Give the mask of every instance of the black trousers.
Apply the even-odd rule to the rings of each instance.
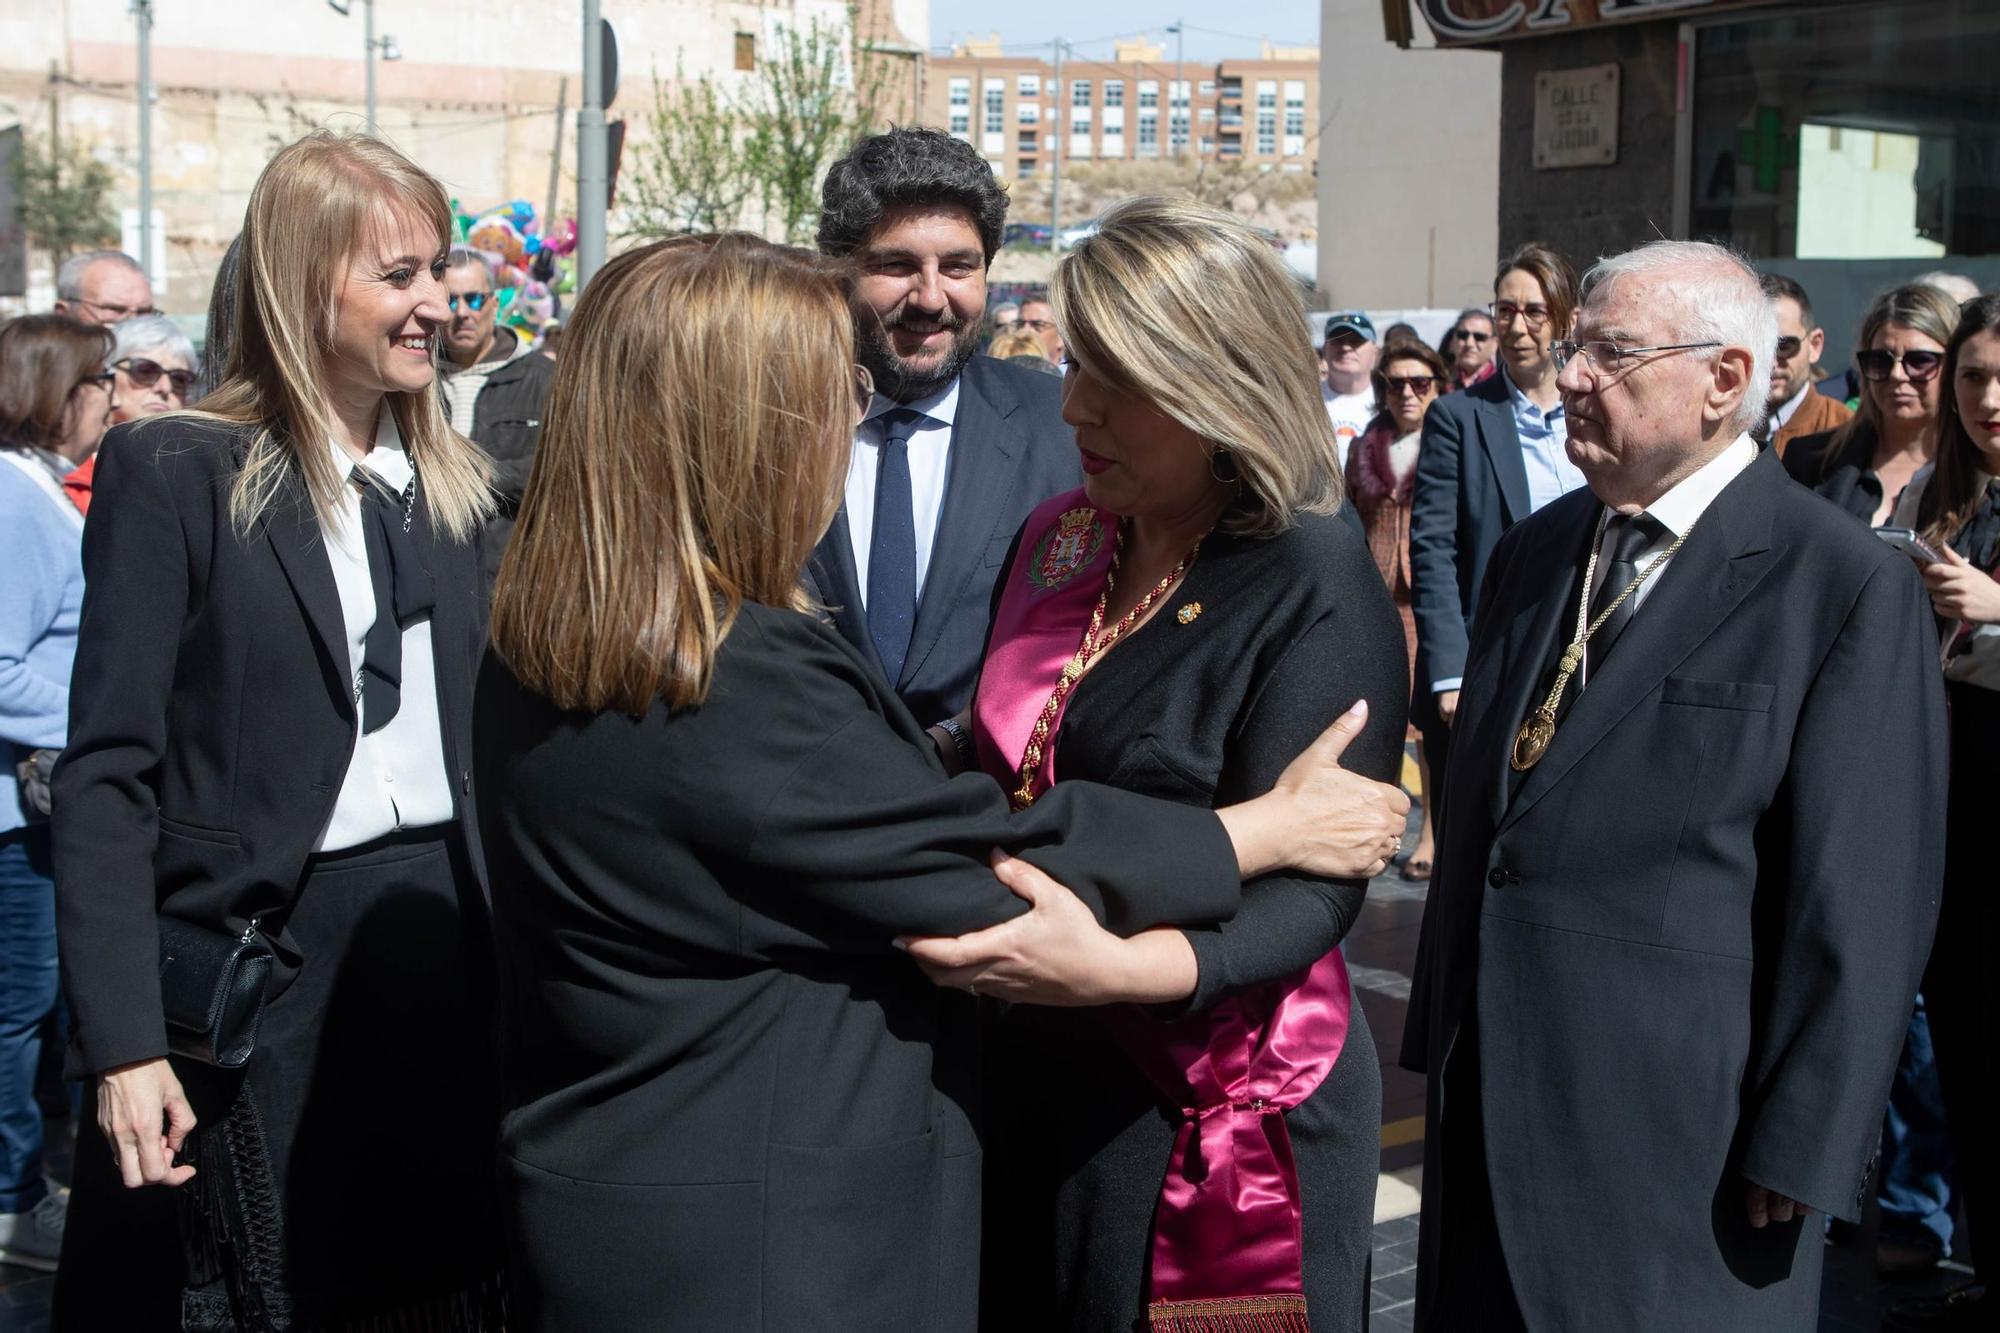
[[[1479,1095],[1480,1067],[1476,1016],[1467,1016],[1441,1071],[1444,1110],[1438,1127],[1442,1148],[1443,1209],[1440,1216],[1422,1218],[1422,1226],[1438,1228],[1433,1248],[1435,1273],[1420,1276],[1416,1328],[1422,1333],[1527,1333],[1505,1261],[1492,1202]],[[1434,1282],[1434,1295],[1428,1301],[1423,1294]]]
[[[1952,751],[1948,811],[1946,870],[1936,938],[1923,984],[1944,1100],[1974,1252],[1972,1257],[1982,1279],[1990,1283],[2000,1276],[2000,1160],[1991,1141],[2000,1107],[1995,1078],[2000,1075],[2000,969],[1993,963],[2000,946],[2000,899],[1996,899],[1990,830],[2000,798],[2000,692],[1955,683],[1949,687]]]

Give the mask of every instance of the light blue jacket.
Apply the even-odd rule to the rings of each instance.
[[[25,825],[14,765],[30,748],[61,748],[66,739],[69,687],[84,591],[80,530],[74,519],[57,508],[59,501],[8,461],[0,460],[0,605],[0,834]]]

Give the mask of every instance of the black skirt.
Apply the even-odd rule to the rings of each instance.
[[[265,1010],[253,1058],[239,1073],[173,1060],[200,1121],[183,1154],[198,1175],[177,1193],[188,1280],[182,1303],[182,1328],[223,1333],[293,1330],[499,1330],[504,1318],[494,1177],[497,1098],[493,1072],[490,946],[485,908],[459,839],[428,828],[312,859],[287,927],[305,959],[298,976]]]

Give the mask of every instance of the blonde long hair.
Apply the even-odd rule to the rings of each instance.
[[[442,255],[455,225],[449,202],[440,184],[392,146],[369,135],[319,130],[281,149],[263,169],[250,197],[243,228],[232,337],[216,389],[201,399],[193,414],[251,428],[254,433],[228,499],[232,524],[246,536],[273,507],[290,473],[300,476],[321,523],[331,523],[346,482],[323,443],[337,437],[335,413],[324,386],[325,362],[333,345],[339,290],[354,253],[392,217],[420,219],[435,230]],[[493,509],[490,463],[476,445],[453,431],[436,388],[385,396],[421,482],[434,527],[456,539],[466,540]]]
[[[657,698],[679,707],[701,703],[711,684],[716,655],[744,602],[806,610],[802,570],[839,506],[855,416],[853,321],[840,268],[808,252],[734,232],[661,241],[614,258],[593,279],[566,326],[532,473],[495,586],[491,633],[495,649],[521,682],[563,708],[643,714]]]
[[[1144,400],[1232,455],[1243,484],[1242,497],[1219,524],[1224,530],[1255,537],[1273,536],[1289,527],[1300,512],[1336,513],[1343,497],[1337,440],[1322,401],[1316,352],[1308,335],[1301,289],[1265,240],[1226,212],[1188,199],[1140,195],[1105,212],[1097,232],[1079,243],[1056,268],[1051,299],[1068,348],[1103,381]]]

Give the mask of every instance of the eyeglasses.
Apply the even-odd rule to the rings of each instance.
[[[181,369],[168,369],[149,359],[129,356],[114,363],[116,368],[124,371],[136,388],[147,389],[154,387],[162,375],[166,376],[175,395],[184,398],[193,383],[194,375],[192,371]]]
[[[157,307],[150,304],[136,307],[113,303],[98,302],[79,298],[75,304],[99,313],[97,321],[108,324],[117,323],[129,318],[153,316],[161,313]]]
[[[116,375],[108,369],[79,378],[75,387],[95,386],[109,390],[114,388]]]
[[[1496,302],[1490,304],[1488,308],[1497,328],[1505,328],[1517,318],[1524,318],[1529,329],[1534,330],[1542,328],[1549,320],[1550,312],[1547,306],[1535,302],[1524,306],[1509,302]]]
[[[481,310],[491,297],[490,293],[476,292],[460,295],[448,295],[446,303],[448,308],[456,313],[462,301],[468,310],[475,313]]]
[[[1778,338],[1776,346],[1776,355],[1779,360],[1788,360],[1797,354],[1803,345],[1803,339],[1799,337],[1786,335]]]
[[[1365,346],[1368,340],[1358,334],[1350,332],[1345,332],[1326,340],[1325,346],[1329,351],[1340,352],[1350,351]]]
[[[1057,327],[1054,321],[1046,319],[1024,319],[1018,322],[1021,327],[1033,330],[1038,333],[1053,330]]]
[[[1438,382],[1434,376],[1408,376],[1404,377],[1386,376],[1383,380],[1386,392],[1390,396],[1395,396],[1406,392],[1418,396],[1427,395]]]
[[[1925,350],[1911,350],[1903,352],[1900,357],[1888,350],[1872,349],[1855,352],[1855,360],[1863,377],[1872,381],[1885,381],[1890,379],[1895,365],[1900,362],[1910,382],[1921,383],[1926,382],[1938,375],[1944,360],[1944,353]]]
[[[1490,333],[1484,333],[1463,329],[1458,329],[1450,332],[1447,336],[1447,341],[1469,341],[1482,345],[1491,339],[1494,335]]]
[[[1604,373],[1615,373],[1621,369],[1626,359],[1652,354],[1720,347],[1723,343],[1712,341],[1638,347],[1621,347],[1607,340],[1569,341],[1554,342],[1550,347],[1554,365],[1560,372],[1572,358],[1581,355],[1591,369]]]

